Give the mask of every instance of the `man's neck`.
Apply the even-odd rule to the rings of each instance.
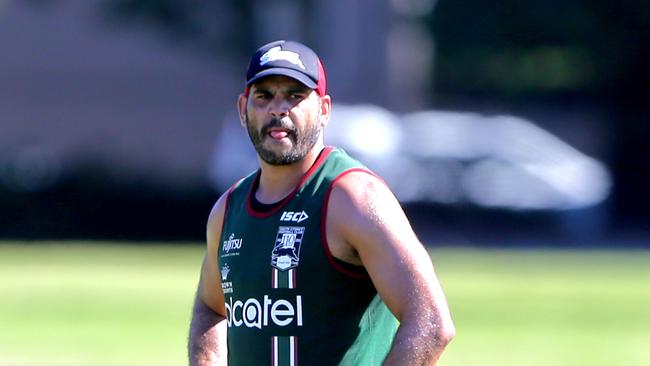
[[[289,165],[280,165],[282,166],[271,165],[259,159],[260,163],[261,173],[259,186],[254,195],[259,202],[267,204],[277,202],[281,200],[289,194],[299,183],[303,177],[315,162],[324,147],[322,144],[318,144],[301,160]]]

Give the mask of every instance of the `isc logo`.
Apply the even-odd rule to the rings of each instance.
[[[299,223],[305,220],[309,217],[307,213],[303,211],[298,212],[288,211],[284,211],[280,219],[282,221],[288,221],[295,222]]]

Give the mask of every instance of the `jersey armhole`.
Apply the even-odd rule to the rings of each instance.
[[[349,277],[360,280],[370,280],[370,276],[366,273],[361,273],[349,270],[336,261],[329,248],[329,244],[327,238],[326,224],[327,220],[327,215],[330,195],[333,188],[338,181],[339,180],[348,174],[355,172],[360,172],[368,174],[378,179],[385,184],[385,182],[378,176],[370,170],[363,168],[352,168],[342,172],[331,182],[327,189],[322,207],[321,220],[321,240],[326,257],[331,267],[340,273]]]
[[[224,212],[222,221],[221,226],[221,236],[225,235],[223,231],[226,225],[226,221],[229,208],[232,195],[233,191],[241,184],[244,179],[245,178],[241,178],[229,188],[226,194],[226,198]],[[219,251],[220,245],[217,250],[217,255],[220,255]],[[219,239],[221,242],[221,237]]]

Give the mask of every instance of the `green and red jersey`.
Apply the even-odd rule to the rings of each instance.
[[[228,353],[229,365],[271,365],[275,366],[320,365],[380,365],[389,349],[399,323],[379,297],[366,272],[351,267],[333,257],[327,244],[325,222],[329,194],[335,181],[347,173],[357,171],[370,172],[340,149],[327,146],[292,193],[270,211],[256,211],[250,200],[259,183],[259,170],[241,180],[229,191],[218,255],[223,290],[225,297],[228,327]]]

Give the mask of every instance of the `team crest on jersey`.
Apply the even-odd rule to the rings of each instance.
[[[305,227],[280,226],[277,234],[276,239],[272,253],[271,266],[283,271],[297,267],[299,263],[299,256],[301,244],[305,229]]]

